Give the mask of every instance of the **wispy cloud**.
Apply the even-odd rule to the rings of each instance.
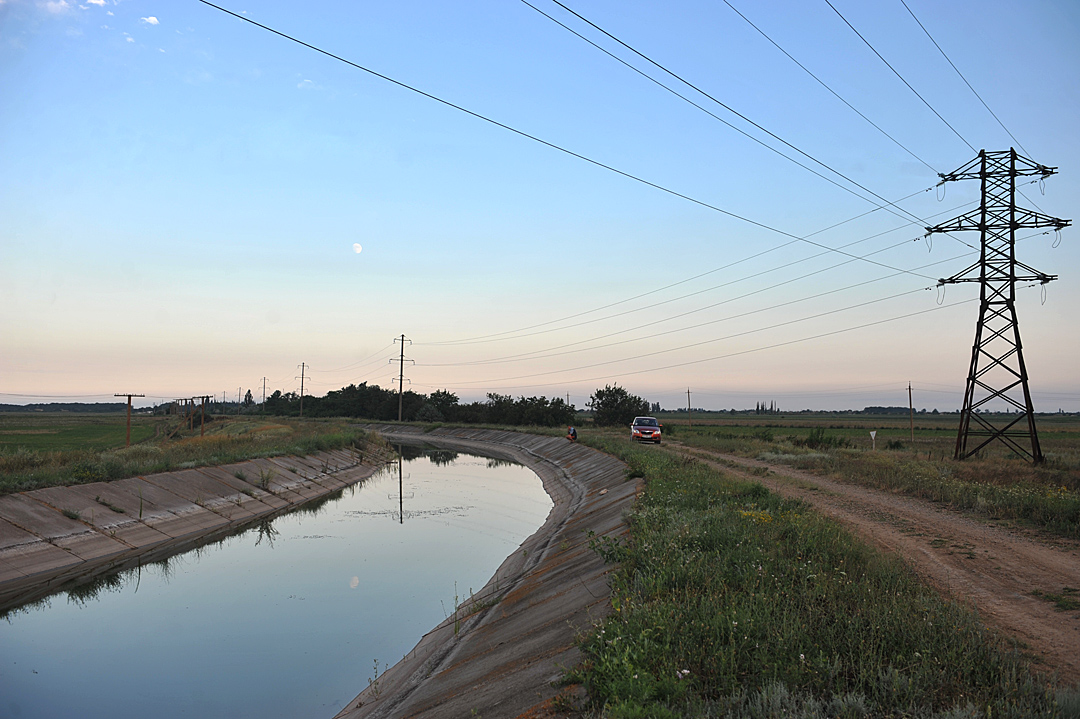
[[[106,0],[86,0],[87,4],[95,5],[101,7],[106,5]]]
[[[38,4],[52,14],[62,14],[72,9],[72,5],[65,0],[47,0],[44,2]]]
[[[159,20],[154,16],[139,18],[141,22],[152,25],[159,25]]]

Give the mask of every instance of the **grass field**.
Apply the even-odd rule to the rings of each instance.
[[[99,451],[119,448],[125,446],[126,430],[126,414],[14,413],[1,413],[0,418],[0,452],[13,452],[22,449],[29,451],[74,451],[82,450]],[[163,418],[133,415],[131,443],[139,443],[152,438],[163,425]]]
[[[189,429],[174,418],[137,416],[132,417],[132,446],[125,447],[126,415],[26,414],[0,414],[0,495],[44,487],[104,481],[198,466],[222,464],[253,458],[286,454],[308,454],[322,450],[364,443],[365,434],[344,422],[328,421],[304,421],[276,418],[215,418],[205,426],[205,434],[197,427]]]
[[[988,631],[970,611],[946,601],[918,581],[900,560],[878,553],[799,502],[783,500],[756,483],[739,480],[658,448],[633,446],[620,430],[582,431],[582,441],[626,460],[632,475],[644,477],[645,490],[628,519],[630,534],[626,542],[594,541],[595,548],[613,564],[612,615],[581,641],[585,660],[567,679],[585,683],[592,701],[586,715],[611,719],[689,717],[757,718],[762,717],[1045,717],[1078,716],[1076,691],[1052,688],[1032,674],[1022,654]]]
[[[906,418],[826,414],[815,416],[771,416],[686,422],[685,418],[664,420],[666,438],[697,448],[780,463],[850,482],[929,499],[991,519],[1014,521],[1068,537],[1080,538],[1080,417],[1050,415],[1039,418],[1039,435],[1047,461],[1036,466],[1014,455],[999,443],[976,457],[959,462],[952,459],[955,444],[957,416],[916,416],[914,441]],[[872,428],[878,432],[874,450],[869,433]]]

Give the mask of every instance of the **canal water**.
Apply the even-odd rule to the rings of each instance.
[[[542,524],[552,505],[536,474],[517,464],[439,450],[410,450],[399,472],[397,463],[315,508],[301,509],[212,544],[13,611],[0,620],[0,717],[20,719],[157,717],[329,719],[381,672],[404,656],[426,632],[452,614],[456,604],[481,588],[507,556]]]

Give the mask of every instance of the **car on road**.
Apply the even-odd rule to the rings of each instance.
[[[650,441],[660,445],[661,442],[661,429],[662,425],[653,417],[635,417],[631,426],[631,441]]]

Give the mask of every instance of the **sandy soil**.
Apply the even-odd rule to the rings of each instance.
[[[823,514],[839,521],[880,548],[899,554],[930,584],[949,597],[974,606],[985,623],[1017,641],[1035,660],[1037,669],[1049,673],[1055,672],[1068,684],[1080,683],[1080,610],[1064,611],[1034,593],[1061,594],[1065,587],[1080,589],[1080,542],[992,524],[955,512],[929,501],[839,482],[785,466],[671,444],[675,451],[694,457],[725,471],[757,481],[784,496],[805,500]]]

